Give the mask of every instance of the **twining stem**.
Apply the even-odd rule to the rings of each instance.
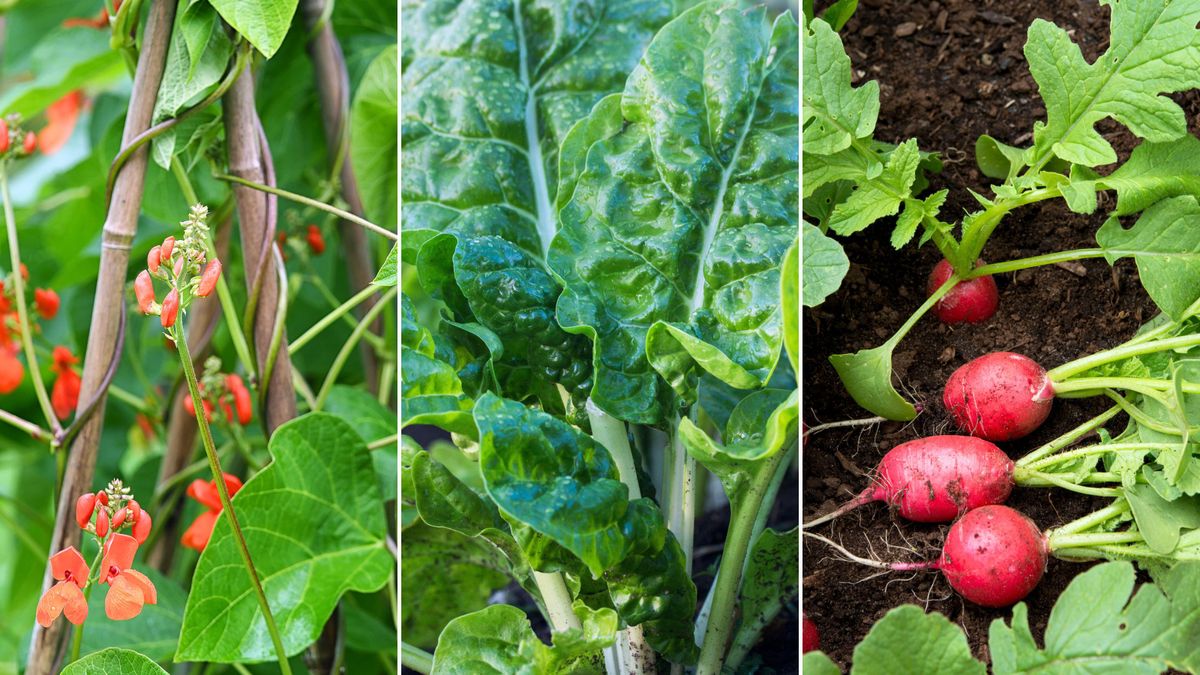
[[[1056,452],[1061,449],[1069,446],[1079,439],[1091,433],[1101,427],[1120,412],[1122,408],[1118,405],[1110,408],[1103,413],[1085,422],[1054,440],[1042,446],[1016,461],[1016,465],[1021,466],[1028,465]]]
[[[323,317],[303,334],[291,342],[288,347],[289,353],[293,355],[330,325],[347,314],[357,306],[378,293],[379,289],[373,286],[368,286],[328,314]]]
[[[578,629],[582,627],[580,620],[574,613],[570,594],[561,573],[545,573],[534,570],[533,575],[547,611],[552,629],[556,633],[572,629]]]
[[[715,586],[712,604],[697,668],[697,675],[719,675],[735,626],[735,612],[746,559],[761,506],[779,465],[789,458],[790,453],[781,451],[761,462],[749,479],[744,491],[731,505],[731,519]]]
[[[343,304],[319,275],[313,274],[306,277],[326,299],[332,309],[338,309]],[[387,345],[383,337],[373,330],[364,335],[364,341],[378,354],[386,353]],[[343,315],[342,319],[351,329],[359,323],[358,317]],[[380,288],[375,288],[376,293],[382,292]]]
[[[207,420],[203,414],[196,417],[203,445],[218,492],[224,515],[228,519],[240,554],[263,614],[266,626],[273,642],[282,675],[291,675],[291,670],[279,631],[272,613],[230,498],[224,479],[224,475]],[[171,331],[183,369],[184,374],[195,408],[198,412],[203,410],[203,403],[184,329],[184,319],[180,316]]]
[[[405,667],[409,668],[425,675],[427,675],[431,672],[433,665],[433,655],[425,651],[405,642],[401,642],[401,664]]]
[[[1053,382],[1059,382],[1102,365],[1141,355],[1191,347],[1200,345],[1200,333],[1131,344],[1125,344],[1072,361],[1052,369],[1047,374]]]
[[[362,320],[349,337],[336,356],[317,395],[315,410],[320,410],[328,397],[337,378],[350,355],[377,316],[389,306],[396,295],[399,286],[395,286],[388,289],[376,304],[364,315]]]
[[[43,429],[36,424],[7,411],[0,409],[0,422],[5,422],[28,433],[35,440],[48,442],[54,438],[53,434]]]
[[[398,234],[351,213],[308,197],[227,174],[216,174],[214,178],[271,194],[332,214],[344,220],[352,222],[394,241],[400,239]]]
[[[2,199],[11,260],[13,290],[17,307],[19,324],[18,332],[20,336],[37,399],[50,429],[56,435],[62,430],[52,406],[41,375],[32,338],[32,328],[25,299],[25,293],[16,223],[9,193],[7,171],[8,167],[6,162],[0,162],[0,199]]]

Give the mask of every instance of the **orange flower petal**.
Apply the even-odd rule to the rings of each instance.
[[[122,576],[135,585],[139,587],[142,593],[145,604],[156,604],[157,600],[157,596],[156,589],[151,580],[146,576],[137,570],[130,569],[123,572]]]
[[[186,547],[199,551],[203,551],[211,536],[216,520],[218,512],[210,510],[203,513],[192,523],[182,536],[181,543]]]
[[[57,580],[63,581],[70,577],[71,581],[79,588],[86,586],[89,573],[89,569],[84,559],[74,547],[68,547],[50,558],[53,577]]]
[[[138,545],[137,540],[126,534],[115,534],[107,541],[104,557],[102,562],[101,583],[110,582],[111,579],[132,566],[133,561]]]
[[[195,479],[190,485],[188,489],[188,495],[195,499],[210,509],[220,509],[221,505],[218,492],[215,485],[215,481],[206,481],[199,479]]]
[[[73,584],[66,584],[64,587],[64,594],[66,598],[66,603],[64,609],[64,615],[72,624],[79,625],[85,621],[88,615],[88,603],[83,593],[78,587]]]
[[[106,615],[111,619],[117,621],[133,619],[141,612],[145,602],[142,589],[128,578],[127,574],[120,574],[111,580],[110,587],[105,600]]]
[[[66,582],[61,582],[51,587],[40,599],[36,611],[36,620],[41,626],[48,628],[63,611],[67,604],[68,599],[63,590],[66,586],[74,586],[74,584]]]
[[[67,94],[51,105],[46,111],[48,125],[37,134],[38,146],[44,154],[52,154],[61,148],[69,139],[73,132],[80,113],[83,98],[81,91],[77,90]]]

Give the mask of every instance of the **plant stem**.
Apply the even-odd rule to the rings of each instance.
[[[46,431],[36,424],[7,411],[0,409],[0,422],[5,422],[24,431],[34,439],[40,441],[47,442],[53,439],[54,435]]]
[[[1013,198],[997,200],[968,223],[964,223],[964,233],[955,260],[950,261],[959,275],[969,277],[975,263],[994,230],[1008,212],[1019,206],[1030,204],[1061,195],[1057,188],[1038,188],[1020,194]]]
[[[692,571],[694,540],[695,460],[684,448],[680,434],[676,430],[670,437],[671,457],[670,478],[666,486],[671,492],[669,523],[671,530],[679,541],[685,556],[685,569],[690,577]]]
[[[316,410],[320,410],[323,406],[345,363],[351,353],[377,316],[388,307],[396,295],[399,287],[395,286],[388,289],[374,306],[369,311],[351,334],[336,356],[334,361],[317,395],[316,402]]]
[[[331,309],[337,309],[343,304],[318,274],[312,274],[306,277],[328,301]],[[377,328],[374,327],[364,335],[364,341],[377,353],[382,353],[386,351],[387,346],[382,336],[376,333]],[[360,317],[342,315],[343,322],[352,329],[359,323]],[[366,306],[361,308],[366,312],[376,299],[368,299]],[[376,288],[376,294],[380,293],[382,289]]]
[[[211,434],[209,426],[204,415],[197,415],[196,419],[211,471],[217,488],[224,515],[229,521],[239,552],[262,611],[267,629],[272,639],[281,671],[285,675],[291,675],[291,669],[279,632],[231,501],[223,476],[223,472]],[[173,328],[172,333],[188,387],[196,412],[203,411],[203,402],[184,331],[184,318],[180,317]]]
[[[744,492],[731,503],[731,519],[714,591],[714,597],[697,668],[697,675],[719,675],[735,626],[735,613],[745,562],[753,536],[754,525],[777,468],[791,454],[782,451],[762,461],[748,481]]]
[[[399,240],[399,235],[356,215],[308,197],[238,177],[226,174],[217,174],[213,177],[219,180],[233,183],[288,199],[334,215],[344,220],[352,222],[394,241]]]
[[[1038,448],[1015,462],[1017,466],[1027,465],[1070,445],[1081,438],[1101,427],[1120,412],[1121,408],[1117,405],[1071,430],[1054,440]]]
[[[1081,378],[1060,382],[1055,382],[1053,386],[1055,395],[1076,393],[1075,394],[1099,395],[1104,389],[1119,389],[1132,391],[1161,400],[1164,394],[1174,387],[1169,380],[1158,380],[1151,378],[1113,377],[1098,377],[1096,378]],[[1200,393],[1200,384],[1184,383],[1182,386],[1185,393]]]
[[[581,624],[572,607],[572,600],[561,573],[544,573],[533,569],[533,575],[547,611],[552,629],[556,633],[568,630],[581,628]]]
[[[71,649],[68,663],[74,662],[78,660],[80,656],[83,634],[86,622],[74,626],[72,638]],[[87,587],[83,590],[84,598],[86,604],[90,599],[91,591],[95,584],[89,583]]]
[[[373,287],[367,287],[323,317],[308,330],[289,344],[289,352],[294,355],[296,353],[326,328],[360,304],[369,299],[379,291]]]
[[[1038,470],[1077,458],[1123,451],[1165,449],[1169,445],[1161,443],[1113,443],[1087,446],[1063,453],[1057,454],[1032,462],[1027,463],[1022,467],[1034,470]]]
[[[972,269],[965,278],[977,278],[997,274],[1018,271],[1063,262],[1104,257],[1106,252],[1102,249],[1076,249],[1018,259],[985,265]]]
[[[1066,363],[1048,371],[1048,376],[1056,383],[1075,375],[1105,364],[1136,356],[1200,345],[1200,333],[1133,344],[1125,344]]]
[[[21,258],[16,224],[8,187],[8,162],[0,162],[0,199],[2,199],[12,270],[13,291],[18,314],[19,326],[18,330],[36,395],[46,421],[52,432],[57,435],[62,429],[52,406],[41,375],[32,338],[32,328],[26,303],[24,281],[21,271]]]
[[[1053,535],[1048,538],[1048,545],[1052,552],[1078,547],[1089,547],[1131,543],[1141,543],[1145,540],[1139,532],[1101,532],[1099,533],[1091,533],[1060,535]]]
[[[1026,468],[1021,468],[1021,473],[1025,476],[1036,478],[1061,488],[1078,493],[1092,496],[1109,497],[1117,497],[1123,494],[1122,489],[1110,488],[1095,488],[1083,486],[1060,478],[1054,475],[1041,472]],[[1025,484],[1018,480],[1016,484]]]
[[[416,647],[405,642],[401,642],[401,656],[400,661],[403,666],[414,670],[425,675],[428,675],[432,670],[434,658],[432,654]]]
[[[1062,536],[1074,534],[1101,524],[1111,519],[1122,515],[1130,510],[1130,505],[1126,499],[1118,499],[1108,506],[1098,510],[1081,518],[1054,529],[1047,533],[1048,537],[1058,535]]]

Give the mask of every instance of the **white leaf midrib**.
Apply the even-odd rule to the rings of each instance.
[[[523,13],[522,0],[515,0],[513,19],[517,36],[519,65],[519,78],[526,90],[526,102],[524,120],[527,144],[526,156],[530,169],[531,181],[533,185],[537,215],[537,226],[543,257],[547,254],[552,240],[556,232],[555,216],[549,200],[548,186],[540,141],[538,113],[534,86],[530,77],[528,63],[528,50],[523,21]]]

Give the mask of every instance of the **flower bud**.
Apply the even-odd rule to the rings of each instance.
[[[54,290],[37,288],[34,292],[35,303],[37,311],[45,320],[51,320],[56,316],[60,306],[60,299],[58,295]]]
[[[96,520],[96,535],[103,538],[109,533],[109,518],[106,511],[101,510]]]
[[[0,154],[8,151],[10,147],[9,127],[6,120],[0,118]]]
[[[172,288],[162,303],[161,320],[163,328],[169,328],[173,326],[176,320],[180,303],[179,290]]]
[[[112,529],[117,530],[124,524],[127,518],[128,512],[127,508],[123,507],[115,513],[111,523]]]
[[[161,261],[168,262],[172,256],[175,240],[173,236],[168,236],[163,242],[161,246]]]
[[[126,507],[129,509],[131,522],[136,522],[139,518],[142,512],[142,510],[139,504],[136,500],[130,500]]]
[[[23,152],[25,155],[29,155],[33,153],[36,147],[36,135],[31,131],[27,131],[23,140]]]
[[[218,259],[214,259],[208,263],[204,270],[198,287],[195,294],[199,297],[206,297],[210,295],[214,289],[216,285],[223,267]]]
[[[139,274],[135,280],[134,289],[138,301],[139,309],[143,314],[148,314],[152,305],[155,301],[155,293],[152,280],[148,271],[144,270]]]
[[[147,268],[151,274],[156,274],[160,266],[162,250],[160,246],[156,245],[149,252],[147,256]]]
[[[135,538],[139,545],[144,543],[150,534],[152,527],[152,521],[149,512],[142,511],[139,517],[133,524],[131,534]]]
[[[109,498],[107,492],[102,492],[97,494],[97,500],[101,505],[106,506],[109,504]]]
[[[90,521],[95,510],[97,498],[96,493],[85,493],[78,498],[76,505],[76,520],[80,528],[85,528]]]

